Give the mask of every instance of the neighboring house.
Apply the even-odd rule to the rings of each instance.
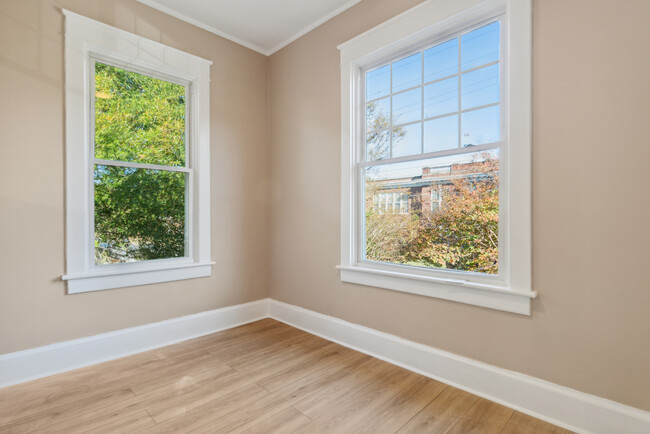
[[[485,163],[471,163],[455,164],[422,168],[421,176],[386,179],[375,182],[374,189],[372,193],[372,206],[375,212],[383,213],[385,212],[405,214],[437,211],[443,205],[444,192],[452,186],[453,181],[461,179],[476,180],[492,177],[496,175],[498,169],[485,172]]]

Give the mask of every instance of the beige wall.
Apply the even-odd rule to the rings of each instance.
[[[51,343],[255,300],[266,297],[266,197],[268,122],[268,58],[131,0],[0,0],[0,354]],[[212,258],[216,261],[211,278],[206,278],[67,296],[60,277],[64,272],[64,132],[62,7],[89,17],[211,60],[211,118]]]
[[[534,4],[534,142],[533,146],[534,286],[540,295],[530,317],[375,288],[340,283],[335,265],[339,262],[340,139],[339,54],[335,46],[414,5],[419,1],[365,0],[270,57],[270,128],[271,206],[269,288],[271,297],[379,330],[650,411],[650,275],[647,262],[650,258],[650,131],[648,126],[650,111],[650,3],[646,0],[536,0]]]

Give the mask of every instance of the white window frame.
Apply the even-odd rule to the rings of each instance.
[[[68,294],[202,277],[211,276],[210,243],[210,117],[209,113],[210,69],[212,62],[63,9],[65,20],[66,206],[66,274],[61,277],[67,282]],[[94,80],[95,60],[104,63],[186,86],[186,136],[186,167],[173,169],[187,174],[186,193],[186,253],[185,257],[112,264],[96,265],[94,257],[94,202],[93,173],[94,165],[103,163],[94,158]],[[156,169],[156,165],[119,163],[131,167]]]
[[[532,289],[531,143],[532,139],[531,77],[532,47],[532,0],[428,0],[396,17],[340,45],[341,67],[342,187],[341,194],[341,263],[339,267],[341,281],[434,297],[521,314],[530,315],[530,300],[538,295]],[[416,49],[497,16],[501,16],[503,75],[502,92],[502,144],[500,148],[500,217],[499,274],[495,276],[449,270],[433,269],[361,260],[363,204],[360,163],[364,161],[364,71],[371,67],[387,63]]]

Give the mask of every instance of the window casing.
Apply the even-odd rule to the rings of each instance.
[[[531,5],[529,1],[499,0],[470,1],[430,0],[340,46],[342,71],[342,190],[341,277],[343,281],[436,297],[525,314],[530,314],[530,299],[536,296],[531,287],[530,244],[530,76]],[[385,258],[391,248],[376,248],[365,235],[378,233],[376,228],[368,229],[368,195],[392,185],[410,188],[409,194],[420,202],[418,212],[435,215],[454,199],[447,193],[457,177],[466,177],[470,189],[490,179],[496,179],[498,192],[498,266],[453,269]],[[463,36],[498,26],[500,56],[462,65]],[[427,53],[445,45],[452,45],[455,40],[458,52],[455,66],[427,79],[424,59]],[[466,133],[464,115],[484,114],[494,120],[482,123],[482,128],[492,125],[493,130],[482,138]],[[418,57],[422,73],[412,83],[400,82],[404,74],[395,81],[395,65],[405,65]],[[427,124],[449,119],[449,134],[429,134]],[[383,69],[388,71],[389,91],[369,82]],[[481,80],[498,84],[485,91],[472,94],[464,89]],[[437,99],[440,84],[456,93],[457,98]],[[393,146],[396,137],[406,137],[407,146],[400,149]],[[485,161],[498,161],[480,173],[470,168],[487,167]],[[383,119],[376,114],[387,111]],[[431,91],[427,108],[427,90]]]
[[[207,276],[211,274],[209,223],[209,69],[211,62],[64,10],[65,20],[66,124],[66,276],[68,294]],[[174,117],[164,121],[176,122],[178,128],[165,131],[165,146],[170,147],[169,135],[177,135],[172,153],[156,152],[156,136],[148,137],[154,144],[141,147],[139,155],[131,155],[138,145],[121,143],[118,137],[114,143],[95,142],[103,133],[95,130],[107,98],[126,104],[119,95],[101,91],[95,81],[99,70],[123,74],[130,80],[149,82],[153,92],[171,91],[170,100],[160,99],[165,104],[178,104]],[[157,224],[171,234],[163,244],[161,236],[138,238],[142,230],[107,238],[100,225],[121,205],[101,208],[109,214],[97,214],[106,190],[107,180],[122,180],[130,177],[135,180],[121,192],[122,200],[136,205],[139,199],[160,198],[160,215],[148,215],[151,208],[145,208],[144,226]],[[112,115],[138,116],[118,107]],[[141,191],[143,184],[159,190]],[[122,241],[122,247],[113,246],[114,238]],[[110,130],[110,120],[100,124]],[[140,98],[146,106],[151,99]],[[141,149],[154,150],[150,155]],[[163,214],[173,208],[174,214]]]

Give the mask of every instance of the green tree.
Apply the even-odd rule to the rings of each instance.
[[[185,173],[168,171],[113,166],[107,165],[96,165],[94,173],[95,203],[95,229],[96,263],[105,263],[180,257],[185,255]],[[97,159],[178,167],[185,165],[185,87],[179,85],[97,62],[95,72],[95,155]]]

